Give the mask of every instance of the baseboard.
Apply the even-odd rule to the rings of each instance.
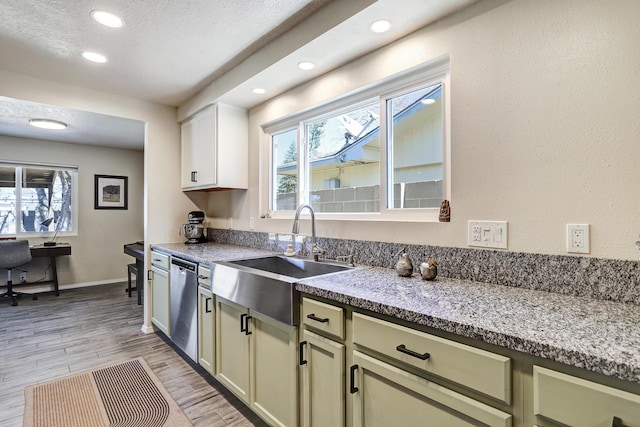
[[[109,284],[122,283],[126,286],[128,279],[126,278],[117,278],[98,281],[84,282],[69,284],[59,284],[59,290],[62,291],[69,289],[97,286]],[[14,289],[17,291],[29,293],[36,293],[49,292],[53,291],[53,285],[49,283],[40,285],[37,283],[28,284],[14,283]],[[6,283],[0,287],[6,289]]]

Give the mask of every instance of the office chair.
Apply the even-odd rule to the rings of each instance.
[[[11,299],[11,306],[18,306],[16,299],[22,295],[32,295],[33,300],[38,300],[36,295],[13,291],[11,274],[13,269],[26,264],[30,262],[32,258],[28,240],[7,240],[5,241],[0,241],[0,269],[7,269],[8,278],[7,281],[7,291],[0,295],[0,297]]]

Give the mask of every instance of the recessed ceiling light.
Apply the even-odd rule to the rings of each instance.
[[[421,103],[427,105],[433,104],[437,101],[436,100],[431,98],[426,98],[428,99],[423,99],[422,98]]]
[[[380,20],[378,20],[373,22],[370,26],[371,31],[375,32],[376,33],[381,33],[385,32],[389,30],[391,26],[391,21],[384,19]]]
[[[302,70],[310,70],[314,68],[316,66],[311,62],[307,61],[303,61],[299,63],[298,64],[298,68]]]
[[[108,27],[113,28],[120,28],[124,26],[124,21],[119,17],[111,13],[101,10],[93,10],[91,13],[91,17],[97,22]]]
[[[103,55],[94,52],[86,51],[82,53],[82,56],[86,59],[93,62],[99,63],[103,63],[107,62],[108,59]]]
[[[267,91],[265,89],[261,88],[254,88],[252,91],[253,93],[258,94],[263,94]]]
[[[45,119],[30,119],[29,124],[35,127],[52,130],[61,130],[67,128],[67,124],[62,122],[53,120]]]

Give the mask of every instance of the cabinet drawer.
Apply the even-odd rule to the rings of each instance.
[[[206,288],[211,289],[211,271],[209,267],[205,265],[199,264],[198,265],[198,272],[197,270],[198,277],[198,281],[199,285],[203,286]]]
[[[353,319],[354,342],[358,345],[366,347],[392,358],[490,396],[510,405],[511,397],[511,370],[509,358],[388,322],[354,312]]]
[[[640,396],[596,383],[540,367],[534,365],[533,370],[534,394],[534,414],[565,425],[578,426],[600,426],[623,425],[627,427],[640,427]],[[619,424],[614,424],[614,417],[619,418]]]
[[[170,266],[170,256],[167,254],[160,252],[151,250],[151,259],[152,265],[154,265],[164,269],[169,270]]]
[[[302,323],[307,326],[319,331],[322,331],[340,338],[344,339],[345,334],[344,327],[344,309],[307,298],[303,298],[302,309]]]

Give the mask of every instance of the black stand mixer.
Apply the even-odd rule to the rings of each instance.
[[[188,213],[188,219],[189,223],[184,224],[180,227],[179,234],[184,236],[188,239],[184,244],[192,244],[203,243],[207,241],[206,232],[204,225],[205,215],[203,211],[193,211]]]

